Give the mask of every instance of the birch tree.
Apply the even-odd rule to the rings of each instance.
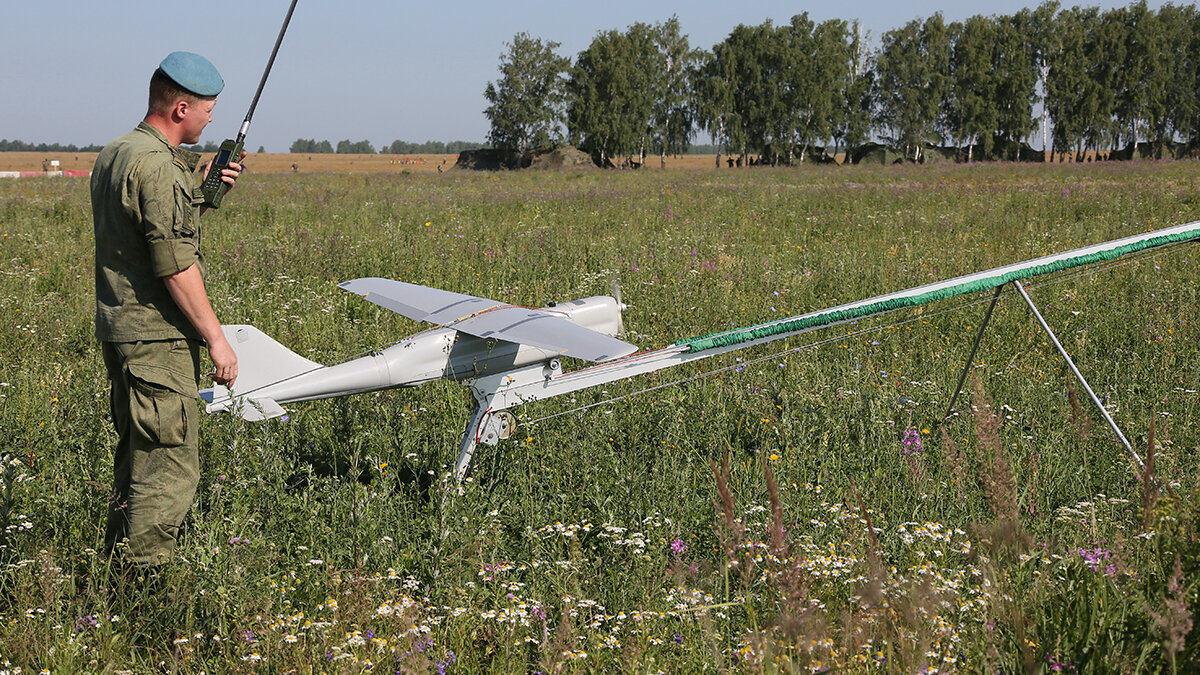
[[[846,49],[842,56],[847,58],[845,75],[839,84],[835,96],[836,103],[831,111],[830,126],[831,139],[834,143],[834,157],[838,154],[843,144],[846,151],[846,162],[850,159],[852,148],[861,144],[869,137],[871,126],[871,112],[873,105],[871,95],[873,76],[871,64],[871,53],[868,47],[869,34],[863,35],[858,21],[853,21],[848,32]]]
[[[646,56],[648,33],[643,24],[634,24],[627,33],[611,30],[598,33],[588,47],[577,56],[567,85],[568,97],[567,119],[569,136],[580,148],[596,155],[602,166],[607,166],[615,156],[637,153],[643,156],[653,110],[650,74]]]
[[[940,12],[923,21],[913,20],[902,27],[885,33],[876,63],[876,78],[877,122],[881,132],[889,137],[893,145],[901,149],[906,158],[921,162],[924,145],[940,140],[939,116],[949,88],[949,45],[948,36]]]
[[[984,157],[990,154],[997,125],[996,78],[992,69],[992,54],[995,38],[995,21],[977,14],[951,30],[954,37],[951,62],[952,83],[949,110],[952,138],[959,149],[966,148],[966,162],[974,161],[974,147],[980,145]]]
[[[701,52],[691,49],[687,35],[681,34],[679,20],[675,16],[654,28],[657,64],[655,82],[654,110],[651,121],[655,143],[660,151],[660,168],[666,168],[666,155],[684,153],[689,147],[695,126],[696,108],[693,92]]]
[[[489,139],[494,147],[508,151],[522,159],[532,147],[546,144],[560,134],[564,115],[565,72],[570,62],[554,53],[560,44],[533,38],[522,32],[516,35],[501,58],[500,70],[501,76],[495,84],[488,82],[483,96],[490,103],[484,112],[491,124]]]

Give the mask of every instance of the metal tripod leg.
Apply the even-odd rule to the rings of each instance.
[[[1093,391],[1071,358],[1065,350],[1019,281],[1012,281],[1014,286],[1028,305],[1033,314],[1060,354],[1064,359],[1095,406],[1100,412],[1127,450],[1133,457],[1144,473],[1146,467],[1144,463]]]
[[[1004,286],[997,287],[994,295],[982,321],[969,354],[966,360],[955,390],[945,415],[946,420],[956,411],[954,407],[961,392],[967,376],[970,370],[984,334]]]

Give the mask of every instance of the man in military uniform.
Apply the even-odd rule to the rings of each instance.
[[[178,51],[166,56],[151,78],[148,110],[143,121],[131,132],[114,140],[99,154],[91,178],[96,255],[96,329],[111,386],[111,412],[119,439],[114,458],[114,478],[105,537],[106,550],[123,562],[139,565],[169,561],[179,529],[195,495],[199,474],[197,402],[200,376],[200,348],[206,345],[215,368],[212,376],[216,383],[230,385],[237,376],[237,358],[221,329],[205,290],[199,218],[205,210],[196,171],[199,155],[178,146],[197,143],[224,83],[216,68],[204,56]],[[242,169],[241,155],[222,172],[222,180],[232,186]]]

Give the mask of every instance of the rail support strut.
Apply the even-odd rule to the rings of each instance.
[[[1101,402],[1062,345],[1018,280],[1011,282],[1031,310],[1034,316],[1050,339],[1096,407],[1122,443],[1144,473],[1146,468],[1144,463]]]

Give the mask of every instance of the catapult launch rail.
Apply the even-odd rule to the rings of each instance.
[[[1170,244],[1200,240],[1200,220],[1194,222],[1101,243],[950,279],[788,318],[679,341],[661,349],[639,353],[572,372],[564,372],[558,359],[540,365],[477,378],[467,382],[475,398],[475,407],[466,429],[455,468],[456,478],[463,479],[478,443],[494,445],[511,432],[512,418],[499,413],[522,404],[558,396],[730,352],[795,336],[803,333],[930,302],[993,289],[1034,277],[1111,260]],[[1101,405],[1100,410],[1140,465],[1141,461]],[[1065,352],[1059,349],[1091,395],[1091,391]],[[1022,294],[1035,312],[1037,308]]]

